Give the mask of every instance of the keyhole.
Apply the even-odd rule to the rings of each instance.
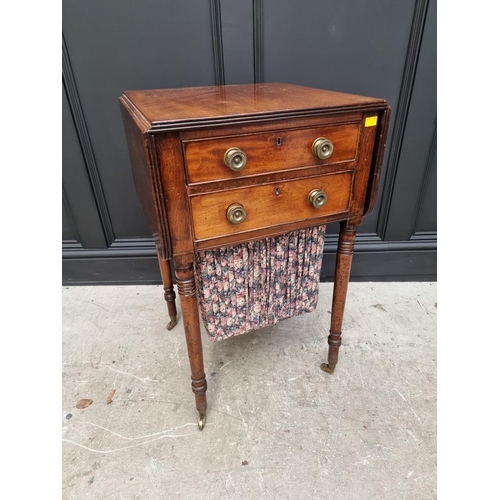
[[[275,194],[278,195],[280,195],[280,189],[278,186],[275,190]]]
[[[276,142],[277,146],[281,146],[282,144],[282,139],[281,137],[277,137]]]

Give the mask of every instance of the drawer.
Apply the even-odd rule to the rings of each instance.
[[[188,183],[192,184],[241,178],[262,174],[266,174],[296,168],[326,165],[354,160],[356,156],[360,124],[356,123],[344,124],[286,130],[210,139],[183,141],[184,154]],[[231,149],[242,151],[246,157],[246,164],[240,171],[233,171],[225,162],[226,152]],[[318,138],[325,138],[333,143],[333,153],[328,159],[321,159],[315,156],[312,151],[313,145]],[[241,164],[241,154],[240,163],[235,165],[238,169]]]
[[[296,222],[316,219],[337,214],[348,214],[353,171],[346,172],[331,174],[285,182],[277,182],[249,187],[192,196],[190,200],[195,238],[198,241]],[[241,205],[246,213],[244,220],[238,223],[231,223],[228,219],[228,208]],[[327,201],[317,209],[310,203],[314,201],[314,194],[310,196],[311,192],[316,190],[326,193]],[[316,191],[316,202],[320,201],[321,194]]]

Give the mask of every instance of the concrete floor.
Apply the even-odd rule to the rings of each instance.
[[[436,289],[435,283],[350,283],[340,361],[333,377],[318,369],[326,358],[332,283],[321,284],[320,302],[315,312],[284,321],[279,325],[213,344],[203,332],[209,407],[206,428],[198,432],[182,323],[169,333],[165,329],[167,318],[161,286],[94,287],[63,288],[63,499],[194,499],[325,499],[345,500],[434,499],[436,495]],[[80,398],[89,398],[94,401],[87,409],[76,409],[75,404]],[[111,389],[116,389],[112,404],[105,404]]]

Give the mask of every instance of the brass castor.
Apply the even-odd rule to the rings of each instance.
[[[321,369],[325,372],[333,375],[336,365],[331,366],[327,363],[322,363],[320,366]]]
[[[200,410],[199,414],[198,427],[200,431],[202,431],[205,425],[206,420],[206,416],[205,412],[201,412]]]
[[[177,320],[174,316],[173,319],[171,316],[171,321],[167,324],[166,329],[169,331],[173,329],[177,324]]]

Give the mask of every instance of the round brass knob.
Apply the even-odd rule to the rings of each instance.
[[[314,189],[309,193],[308,200],[309,204],[315,208],[319,208],[323,207],[326,203],[328,198],[326,193],[325,192],[318,189]]]
[[[313,142],[312,147],[312,154],[320,159],[326,159],[330,157],[333,153],[334,147],[333,143],[329,140],[323,137],[319,137]]]
[[[235,224],[239,224],[245,220],[246,216],[246,211],[241,204],[236,203],[229,206],[226,211],[227,219],[230,223]]]
[[[245,166],[247,162],[247,158],[245,153],[238,148],[234,147],[228,149],[225,153],[224,158],[224,162],[232,171],[238,172],[242,170]]]

